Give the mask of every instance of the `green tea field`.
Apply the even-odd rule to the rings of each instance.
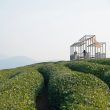
[[[110,59],[98,59],[96,60],[88,60],[70,61],[48,62],[41,63],[29,65],[27,66],[10,69],[1,70],[0,73],[0,110],[110,110]]]

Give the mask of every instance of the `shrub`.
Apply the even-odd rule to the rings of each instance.
[[[26,68],[21,72],[23,73],[19,74],[12,78],[3,82],[4,83],[0,83],[0,110],[36,110],[36,106],[35,99],[38,94],[38,93],[41,89],[43,86],[43,76],[42,78],[41,74],[34,70],[30,68]]]
[[[110,66],[103,65],[94,63],[92,63],[84,61],[74,61],[76,62],[71,62],[66,64],[66,67],[67,65],[70,69],[82,72],[87,73],[93,74],[94,75],[98,77],[102,80],[107,83],[110,88]]]
[[[39,71],[44,75],[45,79],[48,79],[48,89],[50,106],[50,110],[97,110],[104,110],[109,108],[109,89],[107,85],[102,81],[93,75],[89,74],[86,74],[74,71],[73,72],[65,67],[57,64],[58,65],[46,65],[43,67],[39,68]]]
[[[106,65],[110,65],[110,58],[105,58],[103,59],[96,59],[88,60],[86,61],[91,62],[101,64]]]

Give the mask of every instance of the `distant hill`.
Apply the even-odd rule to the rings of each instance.
[[[35,63],[37,63],[37,61],[33,59],[29,58],[25,56],[16,56],[7,58],[6,57],[4,58],[0,58],[0,69],[5,69],[12,68],[16,67],[23,66]]]

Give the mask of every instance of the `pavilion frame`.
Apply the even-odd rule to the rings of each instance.
[[[70,60],[79,59],[85,59],[83,58],[90,59],[105,58],[106,58],[106,42],[97,42],[96,40],[96,36],[94,35],[85,35],[85,36],[81,38],[78,42],[75,43],[70,46]],[[84,53],[82,52],[85,50],[87,52],[86,57],[84,57]],[[74,56],[75,51],[77,53],[77,57]]]

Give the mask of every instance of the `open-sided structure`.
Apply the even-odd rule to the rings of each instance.
[[[85,36],[81,38],[78,42],[75,43],[70,46],[70,60],[79,59],[89,59],[94,58],[92,59],[99,58],[106,58],[106,43],[104,42],[97,42],[96,37],[95,35],[85,35]]]

